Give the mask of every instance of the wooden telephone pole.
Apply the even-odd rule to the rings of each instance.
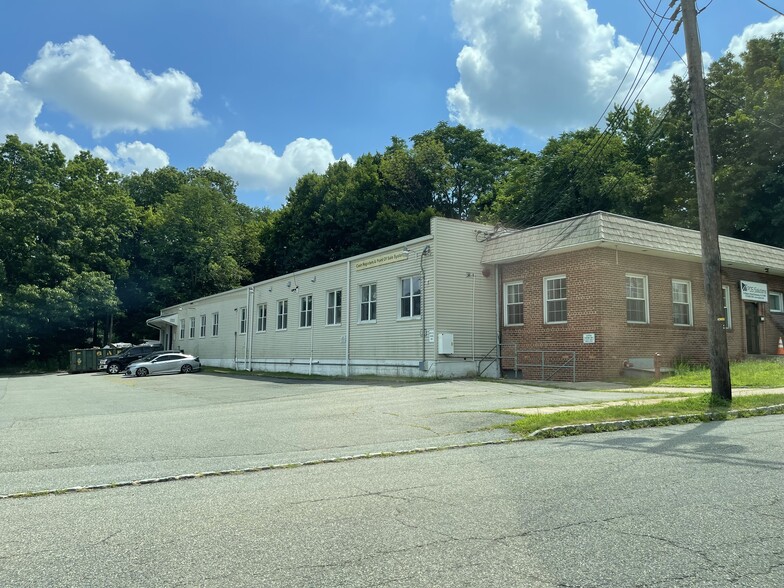
[[[680,0],[687,55],[696,174],[696,180],[701,239],[702,260],[707,308],[708,338],[712,391],[713,398],[732,400],[731,383],[723,307],[723,294],[721,284],[721,267],[713,177],[713,170],[708,131],[708,122],[701,51],[697,25],[696,0]]]

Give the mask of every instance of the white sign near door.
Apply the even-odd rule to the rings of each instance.
[[[740,280],[741,297],[743,301],[760,302],[764,303],[768,302],[768,293],[767,284]]]

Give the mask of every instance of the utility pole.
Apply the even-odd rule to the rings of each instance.
[[[726,334],[724,329],[723,296],[721,285],[721,267],[713,177],[713,170],[708,131],[708,122],[701,51],[697,25],[697,16],[695,0],[681,0],[681,7],[687,55],[694,148],[704,283],[707,307],[708,340],[712,390],[713,397],[731,401],[732,395]]]

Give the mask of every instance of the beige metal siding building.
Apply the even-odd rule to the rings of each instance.
[[[483,249],[482,237],[491,227],[457,220],[432,218],[430,235],[400,244],[163,309],[161,315],[147,322],[161,329],[164,344],[199,356],[205,365],[249,370],[349,376],[364,374],[447,377],[455,377],[476,374],[480,357],[491,356],[496,341],[495,284],[492,274],[481,265]],[[484,361],[489,374],[497,376],[497,368]]]

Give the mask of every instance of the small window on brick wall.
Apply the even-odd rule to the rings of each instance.
[[[504,324],[508,326],[513,325],[523,325],[523,282],[515,282],[505,284],[504,291]]]
[[[648,314],[649,310],[648,299],[648,277],[643,275],[626,274],[626,296],[627,322],[632,323],[640,323],[645,324],[649,322]]]
[[[672,280],[672,302],[673,324],[677,326],[692,326],[692,309],[691,282],[680,280]]]
[[[567,295],[566,276],[553,276],[544,278],[544,296],[545,304],[544,309],[545,323],[550,324],[567,322]]]

